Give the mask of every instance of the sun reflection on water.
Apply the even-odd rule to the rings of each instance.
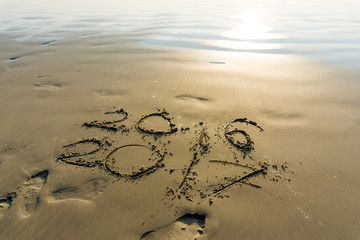
[[[266,42],[259,42],[262,41],[277,40],[287,38],[281,34],[274,33],[272,28],[264,23],[265,22],[264,18],[267,14],[264,12],[249,12],[242,14],[236,15],[229,18],[233,21],[236,22],[232,28],[219,34],[229,40],[215,40],[206,42],[205,44],[219,47],[232,49],[255,50],[264,50],[283,49],[282,45],[278,43]]]
[[[277,39],[281,39],[286,38],[280,34],[272,33],[273,29],[262,22],[266,21],[264,19],[265,13],[248,13],[246,14],[238,15],[231,18],[232,19],[239,22],[235,28],[228,31],[222,32],[222,36],[235,39],[248,40],[262,40]]]

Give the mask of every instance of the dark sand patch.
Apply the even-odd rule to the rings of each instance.
[[[4,215],[5,215],[7,210],[11,207],[14,199],[16,198],[17,194],[14,192],[10,193],[0,196],[0,220],[3,219]]]
[[[188,213],[177,219],[173,222],[167,225],[154,229],[143,234],[139,239],[149,239],[149,240],[153,239],[160,240],[164,239],[175,240],[179,239],[194,240],[200,236],[204,234],[205,222],[206,218],[203,214],[195,213]]]
[[[11,61],[14,61],[20,58],[19,56],[15,56],[8,59]]]

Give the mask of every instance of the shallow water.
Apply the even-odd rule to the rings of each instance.
[[[44,45],[57,41],[66,41],[67,39],[108,34],[131,39],[150,48],[154,46],[212,50],[217,51],[242,52],[253,52],[279,54],[294,54],[319,58],[324,61],[339,64],[356,69],[360,54],[360,19],[358,11],[360,4],[357,0],[337,1],[240,1],[180,1],[153,1],[149,4],[142,1],[124,1],[120,3],[116,1],[63,1],[59,3],[37,0],[30,5],[18,0],[9,2],[5,0],[1,2],[0,34],[21,42],[36,41]],[[110,40],[102,44],[111,44]]]

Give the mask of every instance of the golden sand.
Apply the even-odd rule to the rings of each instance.
[[[0,131],[0,239],[6,239],[268,239],[358,239],[360,231],[359,140],[360,127],[359,86],[352,81],[353,75],[321,64],[303,57],[254,53],[231,53],[200,50],[149,50],[125,40],[117,39],[106,45],[96,44],[103,41],[90,38],[51,42],[43,46],[32,47],[4,40],[2,46],[3,55],[9,57],[2,62],[0,78],[0,100],[1,104]],[[13,57],[14,49],[24,54]]]

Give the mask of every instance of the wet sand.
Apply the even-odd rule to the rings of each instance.
[[[240,239],[359,239],[360,227],[359,142],[360,127],[359,86],[354,80],[357,76],[300,56],[251,53],[216,52],[205,50],[178,50],[163,48],[147,48],[128,39],[114,36],[85,36],[72,39],[22,44],[3,37],[0,82],[1,117],[0,122],[0,239]]]

